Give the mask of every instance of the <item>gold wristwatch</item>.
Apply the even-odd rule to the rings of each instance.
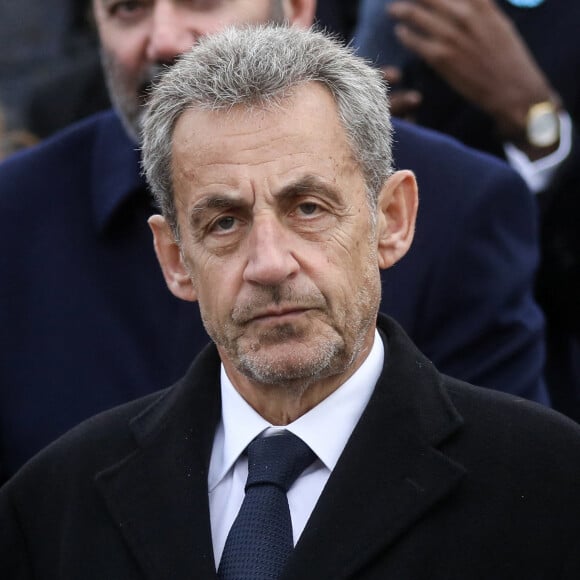
[[[544,101],[531,106],[527,113],[526,126],[526,135],[528,143],[533,146],[539,148],[545,148],[552,147],[558,143],[560,136],[560,124],[557,106],[551,101]]]

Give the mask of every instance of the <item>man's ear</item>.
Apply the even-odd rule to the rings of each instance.
[[[290,24],[304,28],[309,28],[314,22],[316,6],[316,0],[283,0],[283,5],[284,13]]]
[[[414,174],[409,170],[397,171],[388,178],[379,194],[377,208],[378,214],[377,232],[378,236],[378,261],[380,269],[386,269],[390,267],[406,254],[413,240],[418,206],[418,191],[417,184]]]
[[[155,251],[159,262],[167,285],[170,291],[178,298],[188,301],[195,301],[197,297],[188,269],[184,265],[181,251],[179,246],[175,240],[173,233],[169,225],[163,216],[159,215],[154,215],[149,218],[148,223],[153,234],[154,244]]]

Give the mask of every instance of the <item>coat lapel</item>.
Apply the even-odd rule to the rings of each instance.
[[[461,427],[462,421],[441,387],[439,374],[395,324],[382,318],[379,326],[387,336],[387,363],[369,404],[351,437],[299,541],[283,578],[304,580],[326,578],[340,579],[352,577],[375,557],[408,530],[436,504],[455,490],[464,474],[464,468],[450,460],[436,447]]]
[[[108,509],[131,551],[147,578],[158,580],[164,578],[175,580],[197,577],[209,578],[216,577],[211,536],[208,501],[207,474],[214,433],[220,414],[219,385],[219,360],[215,349],[206,349],[190,369],[184,379],[168,390],[165,396],[132,421],[131,425],[138,445],[134,452],[96,476],[97,486],[104,498]]]

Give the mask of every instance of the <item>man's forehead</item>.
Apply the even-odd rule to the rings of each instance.
[[[324,90],[318,89],[318,96],[323,95],[326,106],[319,110],[317,99],[304,99],[304,92],[296,94],[295,104],[264,110],[239,110],[235,115],[232,110],[214,111],[187,110],[180,118],[175,128],[172,147],[173,155],[172,170],[175,192],[178,196],[183,195],[190,199],[204,193],[253,191],[267,185],[266,190],[272,193],[292,183],[305,183],[304,178],[310,175],[309,187],[318,178],[319,183],[328,185],[349,175],[357,181],[362,180],[360,166],[355,159],[336,110],[332,108],[333,98]]]
[[[346,149],[350,155],[350,147],[334,101],[328,90],[317,83],[309,83],[300,86],[280,100],[268,105],[242,104],[227,108],[212,110],[190,107],[179,116],[175,124],[172,137],[174,153],[195,154],[196,158],[211,151],[217,157],[238,153],[243,157],[243,148],[247,146],[250,162],[253,152],[267,155],[272,152],[284,153],[285,148],[296,148],[294,154],[305,153],[315,153],[320,149],[338,154]]]
[[[174,140],[182,127],[187,126],[190,131],[199,137],[199,146],[212,139],[212,132],[195,131],[196,124],[210,124],[218,130],[229,130],[233,135],[241,124],[248,124],[257,130],[269,125],[290,120],[290,127],[298,129],[303,127],[299,122],[316,123],[325,123],[342,133],[344,130],[335,100],[328,88],[318,82],[305,82],[287,88],[282,95],[274,95],[232,105],[224,102],[220,107],[192,104],[184,109],[175,122],[173,132]],[[212,79],[207,79],[208,84],[212,85]],[[240,128],[240,133],[245,132]]]

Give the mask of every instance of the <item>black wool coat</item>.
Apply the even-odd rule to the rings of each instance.
[[[435,580],[495,579],[580,579],[580,427],[552,411],[518,398],[469,385],[440,374],[390,318],[379,316],[378,328],[388,349],[384,369],[371,398],[321,496],[286,568],[284,580],[358,579]],[[171,388],[114,409],[85,422],[39,454],[0,490],[0,577],[13,580],[216,579],[209,519],[207,473],[214,432],[220,416],[219,357],[212,345],[196,358],[185,377]]]

